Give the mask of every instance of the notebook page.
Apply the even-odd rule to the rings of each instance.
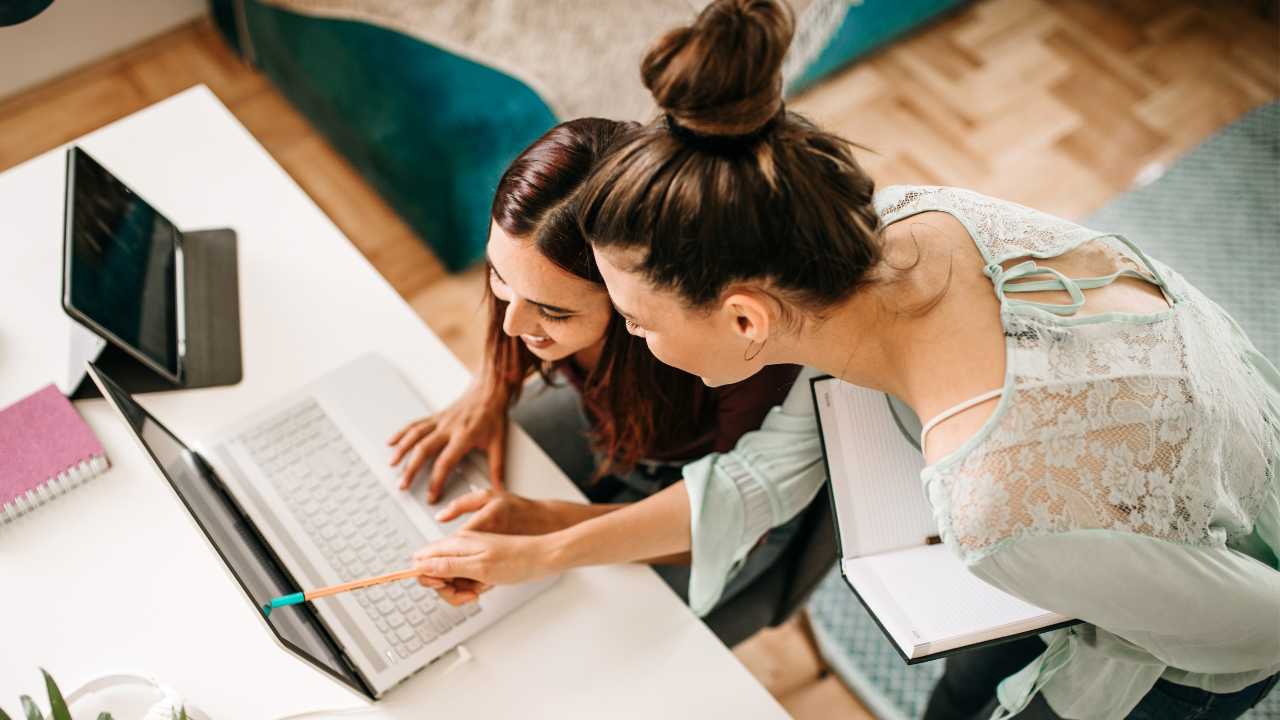
[[[842,561],[846,577],[910,658],[918,657],[1065,621],[1069,619],[1024,602],[978,579],[944,545],[932,545]]]
[[[884,394],[835,379],[816,381],[814,388],[831,477],[843,553],[847,557],[863,557],[878,553],[923,545],[928,537],[938,533],[931,509],[924,496],[919,474],[925,466],[923,455],[902,435]]]

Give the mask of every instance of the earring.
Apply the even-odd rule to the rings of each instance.
[[[762,350],[767,339],[763,343],[762,341],[760,348],[756,350],[756,352],[749,357],[746,356],[746,353],[750,351],[751,347],[754,343],[754,340],[750,341],[748,347],[744,352],[744,361],[748,362],[754,359],[760,352]]]

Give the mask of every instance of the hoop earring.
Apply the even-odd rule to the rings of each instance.
[[[768,339],[766,339],[761,345],[759,349],[757,349],[756,353],[752,354],[751,357],[747,357],[746,354],[754,343],[754,340],[750,341],[747,349],[744,353],[744,361],[748,362],[755,359],[755,357],[759,355]]]

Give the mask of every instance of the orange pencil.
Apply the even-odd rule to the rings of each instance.
[[[401,580],[415,577],[421,574],[417,569],[408,569],[318,589],[295,593],[273,599],[267,604],[262,606],[263,613],[268,616],[273,608],[296,604],[357,589]]]

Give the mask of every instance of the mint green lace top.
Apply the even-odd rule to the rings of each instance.
[[[986,272],[999,299],[1006,342],[1006,375],[999,405],[977,434],[961,448],[923,471],[922,483],[946,543],[979,578],[1019,598],[1086,623],[1044,635],[1046,652],[999,686],[1000,717],[1020,711],[1038,691],[1063,718],[1121,720],[1160,678],[1217,692],[1233,692],[1280,671],[1280,502],[1275,481],[1280,462],[1280,376],[1225,312],[1165,265],[1148,258],[1124,237],[1102,234],[1025,207],[955,188],[890,187],[875,196],[885,225],[928,210],[950,213],[966,227],[987,263]],[[734,451],[685,467],[694,514],[694,569],[690,603],[709,608],[762,529],[784,522],[815,486],[813,466],[821,463],[811,406],[775,409],[774,425],[744,436]],[[1171,307],[1151,314],[1110,313],[1073,317],[1085,301],[1081,290],[1105,285],[1124,273],[1159,285]],[[1106,278],[1069,279],[1035,264],[1034,259],[1055,257],[1088,243],[1102,244],[1124,269]],[[1017,291],[1067,290],[1073,301],[1065,306],[1018,300]],[[1018,257],[1028,260],[1006,271],[999,264]]]

